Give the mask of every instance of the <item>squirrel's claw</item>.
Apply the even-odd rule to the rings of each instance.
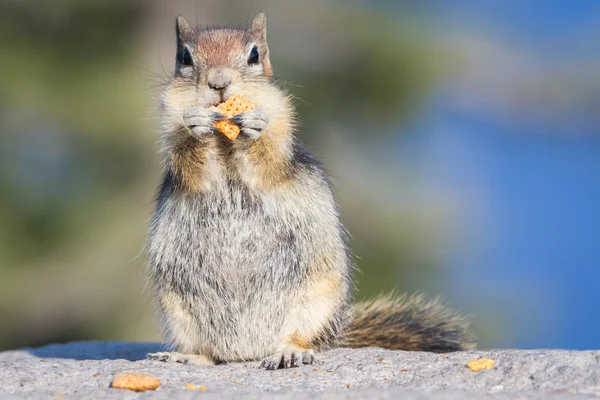
[[[195,107],[185,112],[183,116],[183,123],[189,130],[191,134],[198,137],[205,136],[211,133],[214,128],[213,126],[215,122],[226,119],[226,117],[222,114],[203,107]]]
[[[314,363],[315,359],[314,353],[312,349],[304,352],[302,359],[302,361],[304,364],[308,364],[312,365]]]
[[[213,121],[216,122],[224,120],[228,119],[227,118],[225,115],[218,112],[213,112],[212,115]]]
[[[274,355],[263,360],[259,367],[268,370],[275,370],[281,368],[299,367],[303,364],[313,364],[315,359],[313,350],[303,350],[291,345],[287,345],[277,350]]]
[[[259,138],[268,125],[269,119],[266,113],[259,109],[253,109],[229,118],[230,121],[240,126],[242,135],[250,139],[255,140]]]

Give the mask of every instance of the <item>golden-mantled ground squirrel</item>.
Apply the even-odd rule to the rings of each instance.
[[[149,358],[163,361],[200,364],[257,360],[267,369],[287,368],[313,362],[315,351],[337,346],[356,347],[376,346],[395,349],[449,352],[473,347],[466,320],[437,301],[428,301],[420,296],[385,296],[368,302],[351,305],[352,263],[346,243],[346,236],[328,178],[321,165],[293,136],[296,120],[291,97],[275,85],[267,42],[266,15],[260,13],[247,29],[222,28],[192,29],[181,16],[176,20],[177,50],[175,74],[161,96],[162,147],[165,163],[165,172],[148,238],[149,265],[157,303],[163,315],[166,338],[176,352],[149,354]],[[213,124],[224,117],[210,110],[233,94],[240,94],[258,107],[232,118],[241,128],[241,134],[234,142],[214,129]]]

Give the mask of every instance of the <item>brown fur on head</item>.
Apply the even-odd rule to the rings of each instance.
[[[266,38],[266,16],[261,13],[255,18],[247,29],[229,28],[219,28],[193,29],[183,17],[177,17],[176,22],[177,50],[174,75],[161,96],[161,104],[163,127],[164,132],[175,133],[181,126],[181,117],[186,110],[195,107],[208,107],[219,104],[235,93],[242,95],[261,107],[261,102],[264,98],[263,93],[272,80],[273,75]]]
[[[178,54],[187,46],[191,52],[195,62],[199,62],[198,66],[205,69],[212,67],[228,67],[255,74],[260,70],[269,78],[273,76],[268,50],[266,17],[264,13],[260,13],[253,20],[250,27],[246,29],[226,28],[214,28],[193,30],[183,17],[177,17],[176,23]],[[258,69],[246,68],[248,59],[254,45],[259,50],[259,61],[256,65]],[[177,63],[181,61],[178,56]],[[243,56],[245,52],[247,57]]]
[[[286,168],[286,163],[290,156],[291,140],[295,119],[290,97],[274,84],[273,75],[267,42],[266,17],[261,12],[246,29],[230,28],[212,28],[194,29],[180,16],[176,21],[177,52],[174,75],[161,96],[161,117],[163,136],[163,150],[167,157],[167,165],[171,170],[178,185],[192,191],[209,188],[209,171],[215,172],[223,165],[232,165],[222,160],[222,155],[231,154],[232,147],[236,150],[233,162],[245,171],[246,180],[268,186],[283,181]],[[199,139],[192,137],[182,121],[184,113],[196,107],[208,108],[224,101],[233,94],[238,94],[252,102],[269,117],[269,124],[259,140],[250,143],[238,139],[234,144],[217,135]],[[263,176],[260,180],[254,179],[256,174]]]
[[[177,45],[175,76],[171,86],[181,90],[182,86],[193,87],[196,97],[202,100],[198,104],[193,105],[206,107],[217,104],[223,101],[233,93],[250,96],[248,85],[258,82],[270,81],[273,75],[266,38],[266,16],[261,13],[253,21],[250,27],[246,29],[224,28],[192,29],[183,17],[178,17],[176,21]],[[226,74],[231,83],[221,93],[212,86],[210,78],[216,74]]]

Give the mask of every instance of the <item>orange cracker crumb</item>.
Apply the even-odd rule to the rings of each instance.
[[[219,112],[229,118],[239,114],[256,108],[257,106],[252,102],[237,94],[232,94],[225,102],[220,104],[216,107],[210,108],[214,111]],[[214,124],[216,128],[231,140],[235,140],[240,132],[240,127],[236,124],[227,120],[219,121]]]
[[[115,376],[111,384],[111,387],[121,389],[125,389],[134,391],[139,392],[149,390],[154,390],[159,387],[160,383],[159,379],[153,376],[145,374],[127,373],[122,373]]]
[[[483,370],[492,369],[495,365],[495,361],[488,358],[481,358],[481,359],[469,361],[466,365],[471,371],[476,372]]]

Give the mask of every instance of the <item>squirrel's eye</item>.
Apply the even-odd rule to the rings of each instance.
[[[180,63],[184,66],[193,66],[193,60],[191,55],[188,49],[186,48],[184,48],[181,53],[180,56]]]
[[[259,62],[259,52],[257,47],[255,46],[254,46],[251,51],[248,60],[248,64],[251,65],[258,64]]]

